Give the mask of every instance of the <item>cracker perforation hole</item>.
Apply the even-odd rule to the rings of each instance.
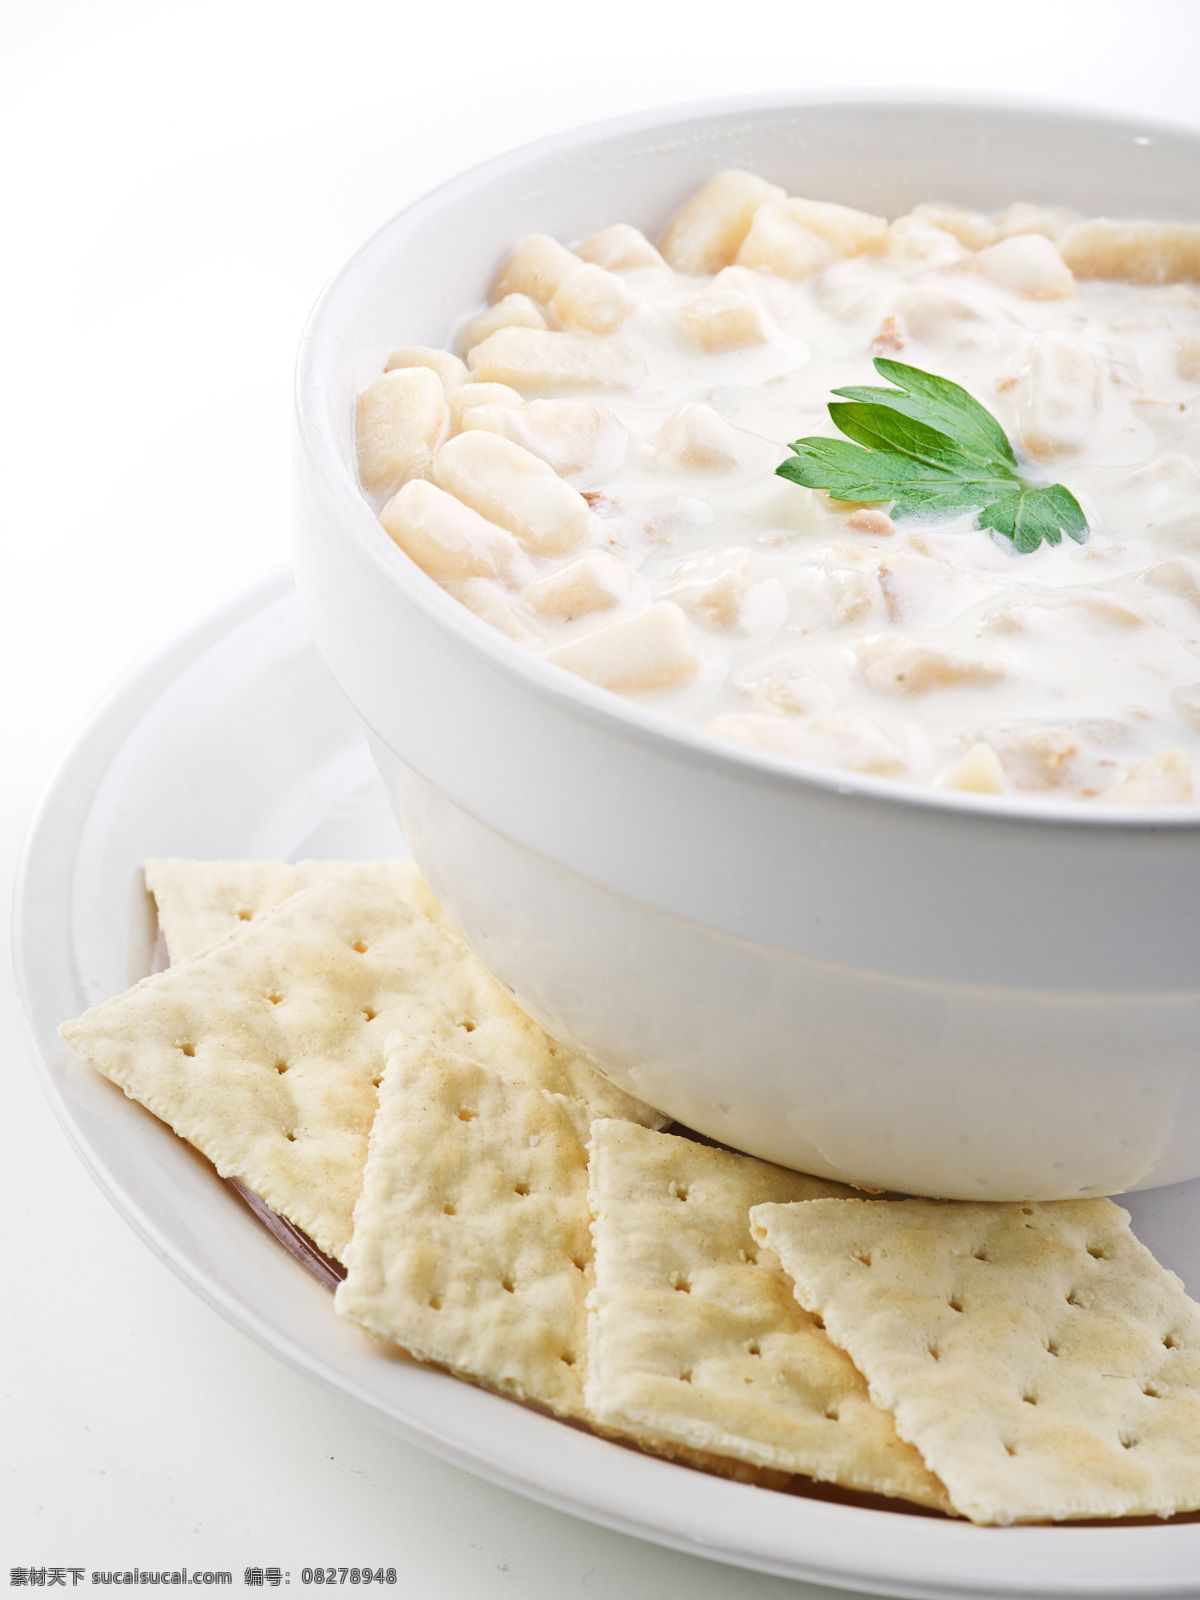
[[[378,1014],[377,1010],[369,1006],[363,1008],[362,1014],[365,1020],[369,1022],[375,1019]]]
[[[1022,1395],[1022,1399],[1024,1403],[1035,1406],[1038,1404],[1038,1397],[1034,1394],[1027,1393]]]
[[[964,1309],[961,1299],[957,1296],[951,1296],[948,1301],[949,1308],[958,1313],[962,1313]]]
[[[443,1214],[450,1217],[453,1217],[457,1215],[456,1207],[450,1203],[445,1203],[443,1206]]]
[[[476,1022],[472,1019],[468,1018],[461,1018],[456,1021],[456,1026],[463,1030],[464,1032],[471,1033],[475,1031],[477,1026]]]
[[[686,1293],[690,1293],[691,1289],[691,1284],[685,1276],[677,1273],[672,1276],[671,1283],[672,1288],[677,1292]]]
[[[1047,1354],[1053,1357],[1057,1357],[1060,1353],[1060,1348],[1057,1342],[1053,1340],[1044,1341],[1043,1346]]]
[[[283,995],[277,991],[272,991],[268,993],[267,998],[271,1004],[278,1005],[283,1000]]]
[[[686,1185],[677,1183],[673,1181],[668,1185],[668,1192],[670,1196],[682,1202],[686,1202],[688,1198],[688,1189]]]
[[[352,942],[351,949],[358,953],[366,953],[368,949],[367,944],[360,939]]]
[[[236,914],[238,919],[242,921],[248,921],[252,920],[252,911],[246,908],[242,908],[237,910]]]
[[[1082,1309],[1083,1303],[1077,1290],[1073,1289],[1066,1295],[1067,1304]]]
[[[284,1136],[288,1142],[295,1142],[297,1137],[296,1131],[287,1131]]]
[[[689,1385],[692,1381],[692,1372],[690,1368],[680,1374],[680,1381]]]
[[[837,1422],[840,1418],[840,1413],[839,1408],[835,1405],[830,1405],[824,1409],[824,1417],[828,1420]]]
[[[1018,1447],[1014,1444],[1007,1442],[1003,1442],[1003,1448],[1007,1456],[1012,1457],[1018,1455]]]
[[[371,1081],[374,1088],[379,1088],[382,1080],[382,1073],[373,1075]]]
[[[1179,1347],[1178,1339],[1172,1334],[1169,1333],[1163,1336],[1162,1341],[1164,1348],[1169,1349],[1175,1349]]]
[[[576,1360],[575,1355],[569,1351],[560,1355],[560,1361],[565,1365],[569,1367],[574,1367]]]
[[[1100,1246],[1090,1244],[1086,1247],[1088,1255],[1094,1259],[1101,1260],[1108,1259],[1106,1251]]]
[[[761,1347],[757,1341],[752,1341],[747,1345],[748,1354],[752,1356],[761,1356]]]
[[[277,1061],[275,1064],[275,1071],[281,1076],[289,1070],[289,1064],[285,1061]]]
[[[572,1264],[578,1271],[582,1272],[586,1271],[586,1263],[584,1260],[576,1258],[572,1258]]]
[[[825,1326],[823,1317],[818,1313],[810,1313],[813,1324],[818,1328],[824,1330]]]
[[[193,1059],[196,1053],[195,1046],[189,1043],[185,1043],[179,1047],[184,1056]]]
[[[1128,1450],[1137,1446],[1141,1440],[1136,1436],[1123,1434],[1119,1436],[1121,1447]]]
[[[1157,1399],[1162,1398],[1162,1391],[1152,1385],[1143,1386],[1142,1393],[1147,1397]]]
[[[429,1299],[428,1304],[431,1309],[437,1311],[442,1308],[442,1301],[439,1296],[435,1295]]]
[[[857,1251],[853,1252],[853,1259],[865,1266],[870,1267],[872,1263],[870,1251]]]
[[[972,1252],[973,1259],[983,1262],[989,1262],[990,1258],[983,1248],[978,1248]]]
[[[515,1285],[511,1278],[506,1277],[501,1280],[501,1287],[507,1293],[511,1294],[515,1292]]]
[[[940,1349],[935,1345],[930,1345],[928,1348],[928,1354],[935,1362],[940,1360]]]
[[[1031,1207],[1022,1207],[1021,1210],[1023,1215],[1028,1216],[1035,1215]]]
[[[475,1113],[470,1109],[462,1106],[457,1113],[458,1120],[465,1122],[469,1122],[474,1119]]]
[[[520,1197],[527,1197],[530,1193],[529,1184],[524,1180],[520,1180],[513,1185],[513,1192]]]

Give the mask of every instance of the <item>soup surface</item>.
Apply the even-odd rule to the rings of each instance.
[[[526,238],[500,270],[487,308],[464,316],[453,353],[401,346],[358,403],[361,480],[390,536],[434,579],[492,625],[569,671],[726,737],[807,762],[957,789],[1103,803],[1189,803],[1200,756],[1200,225],[1091,221],[1061,210],[1018,203],[996,218],[931,204],[892,221],[828,203],[791,199],[753,174],[722,173],[683,206],[656,246],[624,224],[567,248],[544,235]],[[1071,489],[1089,521],[1086,537],[1026,550],[975,524],[976,510],[892,519],[888,503],[845,503],[776,475],[798,438],[838,435],[828,409],[833,389],[881,382],[872,363],[882,356],[962,384],[1003,426],[1027,480]]]

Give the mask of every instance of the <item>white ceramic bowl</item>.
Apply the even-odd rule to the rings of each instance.
[[[1053,1198],[1147,1187],[1200,1175],[1200,812],[1194,807],[1089,810],[939,793],[843,772],[809,769],[717,739],[578,680],[494,632],[429,581],[384,534],[355,484],[352,402],[397,342],[445,343],[462,311],[481,300],[500,260],[524,233],[543,230],[568,242],[621,219],[655,236],[674,206],[718,168],[748,166],[793,192],[894,215],[933,197],[993,211],[1016,199],[1063,203],[1090,214],[1196,217],[1200,196],[1200,136],[1036,107],[846,96],[745,101],[641,116],[566,135],[502,157],[437,190],[390,222],[340,273],[314,312],[300,355],[297,582],[317,644],[365,724],[415,857],[467,941],[531,1014],[617,1081],[696,1129],[767,1158],[826,1176],[949,1198]]]

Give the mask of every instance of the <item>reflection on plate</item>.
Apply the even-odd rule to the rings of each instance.
[[[56,1033],[58,1023],[126,987],[154,966],[155,921],[138,869],[147,856],[372,858],[404,849],[358,725],[313,647],[288,579],[281,578],[227,609],[124,683],[100,711],[53,781],[27,843],[16,899],[18,976],[45,1088],[80,1156],[127,1220],[198,1294],[271,1351],[408,1439],[509,1488],[611,1527],[699,1554],[796,1578],[894,1595],[1195,1597],[1200,1566],[1200,1524],[994,1529],[741,1486],[640,1455],[372,1346],[331,1313],[328,1291],[279,1245],[191,1147],[75,1058]],[[1130,1197],[1137,1233],[1196,1290],[1200,1283],[1200,1182]]]

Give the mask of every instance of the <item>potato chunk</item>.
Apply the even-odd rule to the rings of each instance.
[[[1175,556],[1157,564],[1144,573],[1145,583],[1170,592],[1187,601],[1191,606],[1200,612],[1200,563],[1183,556]]]
[[[681,561],[672,570],[670,582],[660,591],[664,599],[676,602],[698,621],[711,628],[726,631],[736,628],[741,619],[742,607],[750,591],[760,576],[758,560],[750,549],[743,546],[704,552]]]
[[[700,657],[683,611],[671,602],[659,602],[634,616],[602,627],[546,652],[545,658],[599,685],[622,692],[636,692],[670,687],[689,681],[698,671]]]
[[[1076,455],[1087,441],[1102,407],[1100,370],[1094,356],[1079,340],[1064,332],[1048,332],[1035,337],[1016,385],[1018,435],[1022,446],[1028,454],[1041,461],[1057,461]]]
[[[1149,759],[1133,765],[1115,787],[1105,792],[1100,798],[1100,803],[1144,805],[1179,804],[1191,800],[1193,795],[1192,774],[1187,755],[1181,750],[1172,746]]]
[[[659,252],[638,229],[627,224],[617,224],[602,230],[575,247],[574,253],[584,260],[613,272],[647,267],[666,268],[667,264]]]
[[[519,644],[535,648],[541,644],[543,636],[532,628],[498,583],[482,577],[465,578],[443,583],[445,590],[482,620]]]
[[[377,379],[358,397],[356,416],[357,450],[361,483],[369,492],[389,488],[428,467],[432,446],[442,427],[445,414],[444,390],[438,375],[428,368],[419,366],[389,372]]]
[[[439,582],[475,577],[492,578],[524,575],[525,561],[513,536],[431,482],[415,478],[406,483],[386,504],[378,519],[395,543],[429,576]]]
[[[736,258],[739,265],[764,268],[782,277],[800,282],[815,275],[836,261],[882,248],[887,241],[887,219],[837,204],[799,199],[788,199],[761,206]]]
[[[716,352],[764,342],[765,336],[761,316],[756,305],[740,291],[728,289],[718,290],[714,289],[690,299],[677,308],[677,326],[687,341],[703,351]]]
[[[485,407],[512,409],[521,407],[526,403],[517,391],[505,385],[494,383],[477,383],[472,382],[463,385],[447,399],[447,408],[451,434],[462,430],[466,413],[471,410]]]
[[[542,310],[535,301],[525,294],[511,293],[486,310],[471,318],[464,326],[459,336],[459,347],[465,354],[496,332],[505,327],[524,327],[544,330],[548,325]]]
[[[526,237],[503,265],[493,284],[489,298],[495,304],[514,292],[522,294],[543,305],[548,305],[564,276],[580,264],[579,259],[557,241],[545,234],[533,234]]]
[[[588,505],[581,495],[564,484],[547,464],[509,440],[485,431],[467,430],[445,443],[434,458],[431,472],[436,483],[485,518],[512,533],[526,548],[540,555],[562,555],[575,548],[587,535]]]
[[[979,252],[975,259],[976,268],[991,281],[1026,299],[1049,300],[1073,298],[1078,294],[1075,279],[1055,244],[1039,232],[1012,235]]]
[[[1078,279],[1105,279],[1144,284],[1160,284],[1200,280],[1200,224],[1139,221],[1117,221],[1102,218],[1077,223],[1065,232],[1061,242],[1063,258]]]
[[[597,334],[611,334],[621,325],[635,308],[633,297],[617,275],[593,264],[583,264],[574,268],[563,277],[551,301],[552,313],[564,327]]]
[[[391,351],[386,366],[386,371],[419,368],[427,368],[437,374],[447,395],[466,381],[468,374],[465,363],[456,356],[446,350],[422,346],[404,346]]]
[[[682,407],[665,422],[651,441],[659,447],[658,460],[663,466],[680,471],[701,471],[715,476],[739,472],[746,474],[771,471],[778,462],[782,452],[768,440],[737,427],[711,407],[701,402],[693,402]]]
[[[659,250],[671,267],[680,272],[694,275],[711,274],[732,263],[751,226],[755,213],[764,203],[783,200],[786,192],[754,174],[737,170],[727,170],[716,175],[689,199],[670,221],[659,242]]]
[[[463,415],[462,429],[476,429],[501,435],[545,461],[561,478],[582,474],[601,476],[616,469],[625,458],[630,436],[621,421],[609,408],[585,400],[543,399],[516,408],[508,404],[477,406]],[[478,385],[473,388],[486,389],[494,386]]]
[[[977,741],[967,750],[963,757],[937,780],[937,787],[976,793],[1001,794],[1004,788],[1003,767],[995,750],[986,741]]]
[[[1004,677],[1004,669],[998,662],[962,656],[936,645],[926,644],[899,634],[881,634],[864,640],[856,647],[855,655],[864,680],[875,692],[895,696],[923,695],[935,689],[962,686],[980,687],[996,683]]]
[[[633,580],[633,572],[609,552],[598,549],[589,551],[558,571],[532,584],[525,594],[526,602],[540,614],[566,620],[613,608],[629,595]]]
[[[469,351],[468,361],[474,380],[503,383],[518,389],[551,390],[593,387],[618,391],[635,388],[645,376],[644,364],[615,341],[598,340],[589,336],[506,326]]]
[[[997,237],[994,221],[982,213],[951,205],[928,202],[914,206],[911,216],[948,232],[970,251],[977,251],[993,243]]]
[[[869,718],[841,715],[815,717],[801,722],[789,717],[758,713],[726,713],[712,720],[706,727],[714,734],[804,762],[885,776],[901,776],[908,766],[905,754],[892,738]]]
[[[995,221],[995,239],[1001,240],[1017,235],[1036,233],[1058,243],[1069,229],[1082,220],[1079,212],[1061,207],[1047,206],[1025,202],[1014,202],[998,215]]]

